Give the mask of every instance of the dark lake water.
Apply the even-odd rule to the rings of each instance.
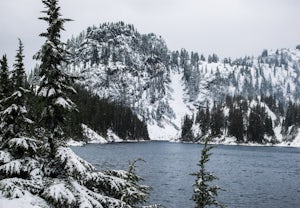
[[[244,208],[260,207],[258,208],[288,208],[292,207],[296,208],[300,208],[300,148],[272,147],[234,146],[230,146],[218,145],[213,149],[211,159],[208,165],[208,170],[214,172],[219,179],[215,182],[227,191],[219,192],[218,200],[229,207]],[[139,162],[137,170],[139,175],[144,179],[143,184],[150,185],[153,189],[149,200],[149,204],[157,203],[169,208],[190,208],[194,207],[194,202],[190,200],[193,190],[194,177],[189,174],[198,170],[197,164],[200,158],[202,145],[196,144],[189,144],[162,142],[146,142],[144,143],[122,143],[101,145],[99,144],[89,144],[82,147],[71,147],[75,152],[82,157],[93,164],[98,170],[111,169],[128,169],[128,161],[132,161],[138,158],[143,158],[146,162]]]

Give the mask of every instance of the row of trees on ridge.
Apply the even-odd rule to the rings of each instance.
[[[300,116],[299,105],[290,102],[285,112],[282,102],[277,101],[275,97],[271,96],[262,96],[258,99],[250,101],[241,96],[231,97],[232,96],[227,96],[223,103],[219,103],[215,102],[212,107],[207,106],[203,107],[200,107],[195,117],[185,116],[183,120],[181,138],[181,140],[191,142],[199,140],[199,137],[210,135],[210,136],[217,137],[222,135],[233,136],[236,138],[238,143],[250,142],[259,143],[265,143],[265,136],[270,137],[272,142],[276,142],[273,129],[275,125],[282,125],[282,133],[286,132],[290,126],[300,126],[299,120]],[[272,120],[271,116],[267,113],[270,110],[283,120]],[[195,124],[199,127],[198,136],[194,135],[193,128]]]

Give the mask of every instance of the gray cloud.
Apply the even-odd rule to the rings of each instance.
[[[110,21],[123,21],[134,24],[139,31],[143,33],[153,32],[163,37],[172,50],[184,47],[189,50],[198,51],[207,55],[214,52],[223,57],[232,56],[257,55],[265,48],[275,49],[285,47],[294,47],[300,43],[300,29],[299,25],[300,15],[298,11],[300,7],[300,1],[295,0],[183,0],[80,0],[60,0],[63,16],[76,20],[66,24],[66,30],[63,34],[64,41],[72,35],[76,35],[88,26]],[[44,40],[37,35],[46,29],[46,25],[37,19],[43,7],[41,1],[33,0],[2,0],[0,4],[0,24],[1,28],[0,39],[0,55],[7,53],[11,63],[14,58],[18,37],[22,38],[25,46],[26,65],[29,69],[34,65],[31,57],[39,48]]]

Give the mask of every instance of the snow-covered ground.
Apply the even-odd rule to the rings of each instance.
[[[295,147],[300,147],[300,134],[298,134],[294,140],[295,141],[290,142],[292,143],[287,143],[288,146]],[[299,130],[298,131],[299,133]]]
[[[98,144],[105,144],[115,142],[123,142],[124,140],[119,137],[110,129],[107,131],[107,135],[106,138],[105,138],[84,124],[82,124],[83,136],[87,139],[87,143],[91,143]],[[67,143],[68,146],[82,146],[86,143],[82,141],[77,141],[70,139]]]
[[[105,138],[101,136],[96,132],[87,126],[88,125],[82,124],[83,135],[86,139],[87,137],[87,143],[92,143],[105,144],[109,142],[105,139]],[[67,143],[68,146],[82,146],[86,143],[82,141],[77,141],[70,139]]]
[[[110,142],[123,142],[124,140],[122,139],[110,129],[108,129],[107,134],[107,141]]]
[[[86,143],[85,142],[81,141],[76,141],[72,139],[71,139],[67,142],[67,146],[82,146]]]
[[[300,147],[300,128],[297,129],[297,134],[294,139],[295,140],[287,142],[285,141],[280,142],[282,143],[276,144],[276,146],[291,147]]]
[[[48,207],[45,201],[40,198],[33,195],[29,193],[26,193],[23,197],[19,198],[10,199],[3,197],[3,196],[0,192],[0,208],[43,208],[41,207],[45,208]]]
[[[109,142],[105,139],[105,138],[101,136],[96,132],[87,126],[88,125],[82,124],[83,134],[87,139],[88,137],[88,143],[97,143],[104,144]]]
[[[191,111],[188,109],[187,105],[184,101],[185,90],[184,89],[184,84],[182,80],[182,73],[180,73],[175,71],[170,74],[170,81],[171,79],[170,88],[170,92],[171,98],[169,101],[169,105],[174,112],[176,112],[175,118],[170,122],[171,121],[166,121],[161,123],[165,126],[161,127],[156,124],[148,124],[148,128],[149,136],[151,140],[161,140],[163,141],[168,140],[172,140],[176,139],[180,136],[179,133],[180,133],[178,129],[180,129],[182,124],[182,119],[183,119],[185,115],[191,115]]]

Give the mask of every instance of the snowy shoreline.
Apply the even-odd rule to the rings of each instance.
[[[89,144],[100,144],[102,145],[116,143],[137,143],[156,142],[168,142],[173,143],[192,144],[203,144],[200,142],[187,142],[176,140],[129,140],[115,141],[103,143],[99,142],[92,141],[86,142],[80,142],[72,140],[68,140],[70,141],[66,144],[69,146],[83,146]],[[288,143],[282,143],[274,144],[268,143],[268,144],[248,143],[241,143],[231,142],[225,143],[227,142],[222,143],[218,142],[211,142],[208,144],[217,145],[235,146],[239,146],[266,147],[276,147],[295,148],[300,148],[300,144],[292,145]]]
[[[81,141],[76,141],[71,139],[67,142],[67,146],[83,146],[87,144],[100,144],[123,143],[127,143],[150,142],[156,141],[161,142],[171,142],[175,143],[194,144],[201,144],[201,142],[188,142],[182,141],[173,137],[167,136],[163,137],[161,134],[157,138],[159,139],[141,140],[126,140],[119,137],[111,130],[109,129],[107,132],[106,138],[100,135],[86,125],[82,123],[83,135],[86,139],[87,137],[87,142]],[[249,143],[237,143],[235,137],[230,137],[226,136],[216,137],[212,138],[212,142],[209,144],[220,145],[225,145],[248,146],[252,146],[275,147],[287,147],[300,148],[300,135],[296,135],[298,136],[291,142],[286,142],[282,141],[276,144],[269,143],[263,144],[247,142]]]

